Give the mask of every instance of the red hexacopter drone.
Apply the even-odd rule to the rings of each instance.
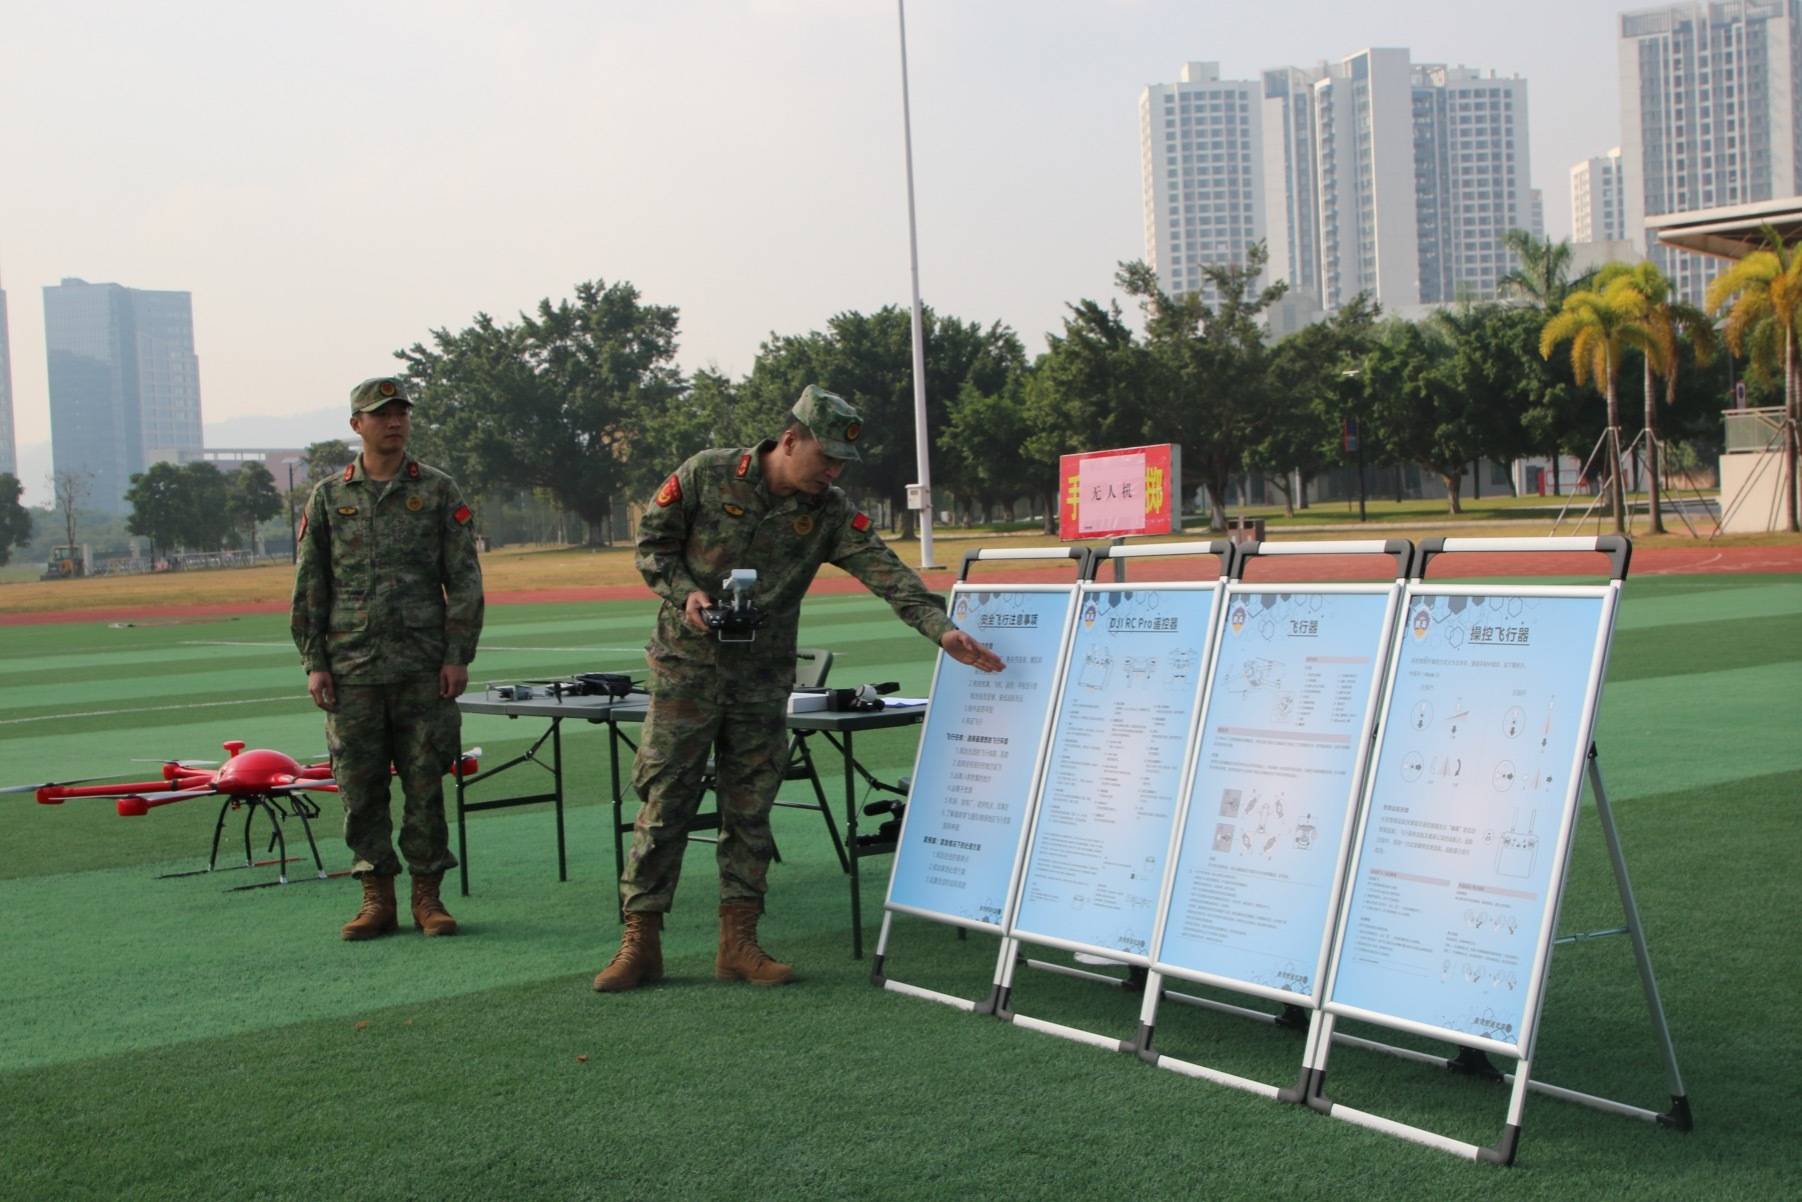
[[[316,867],[315,880],[344,875],[325,871],[310,824],[321,812],[308,792],[337,792],[329,762],[301,763],[281,752],[267,749],[246,750],[243,740],[225,741],[226,761],[165,760],[160,780],[91,785],[74,782],[48,782],[0,789],[0,793],[34,792],[39,805],[59,805],[71,798],[115,798],[117,813],[123,817],[143,816],[156,807],[204,796],[224,797],[213,834],[208,868],[164,875],[171,878],[243,868],[277,866],[278,880],[237,888],[250,889],[289,883],[286,865],[296,859],[287,856],[283,824],[288,817],[299,817]],[[229,811],[246,808],[244,831],[244,863],[220,869],[217,864],[220,840]],[[252,853],[251,830],[258,811],[267,815],[273,828],[268,851],[275,856],[258,861]],[[451,770],[459,776],[477,772],[480,747],[461,754]]]

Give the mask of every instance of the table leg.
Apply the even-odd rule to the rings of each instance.
[[[455,775],[457,810],[458,844],[458,861],[461,895],[465,897],[469,896],[469,882],[467,862],[465,807],[465,784],[459,757],[458,770]]]
[[[560,882],[567,882],[566,851],[564,812],[565,794],[560,735],[561,716],[552,719],[553,753],[553,769],[555,800],[555,810]]]
[[[857,813],[855,786],[855,763],[853,748],[853,732],[848,729],[844,731],[844,767],[846,810],[846,844],[849,852],[853,954],[854,961],[862,959],[861,902],[860,875],[858,866]]]
[[[615,854],[613,880],[616,886],[615,893],[618,898],[617,882],[623,874],[625,854],[622,829],[623,800],[621,789],[621,783],[618,723],[609,715],[608,722],[609,748],[613,839]],[[623,901],[617,908],[618,921],[623,925],[624,920]]]

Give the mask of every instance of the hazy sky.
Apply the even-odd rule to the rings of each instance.
[[[193,292],[205,420],[302,413],[338,404],[356,379],[393,368],[392,350],[484,310],[505,318],[584,279],[631,280],[649,301],[681,308],[681,366],[747,371],[764,336],[818,329],[833,312],[906,302],[909,290],[896,10],[893,0],[387,2],[324,0],[303,4],[9,0],[0,44],[0,270],[10,300],[16,434],[22,450],[49,437],[40,288],[65,276]],[[907,7],[923,295],[943,313],[1011,324],[1035,353],[1069,300],[1111,296],[1115,263],[1143,255],[1136,101],[1146,83],[1173,81],[1184,60],[1218,60],[1227,79],[1339,57],[1370,45],[1408,46],[1415,60],[1458,63],[1528,78],[1533,183],[1545,191],[1549,232],[1569,234],[1568,165],[1618,142],[1617,4],[1609,0],[1232,0],[912,0]]]

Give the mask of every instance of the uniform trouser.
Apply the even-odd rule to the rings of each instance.
[[[354,856],[353,875],[397,876],[401,869],[394,851],[389,787],[391,763],[399,778],[404,799],[399,851],[414,875],[440,874],[458,865],[450,849],[441,780],[459,753],[460,713],[454,700],[439,697],[435,679],[369,686],[335,682],[336,708],[326,713],[326,733],[333,771],[345,809],[344,837]]]
[[[699,808],[709,752],[713,752],[721,829],[716,851],[721,903],[761,902],[767,888],[767,868],[775,850],[768,818],[786,769],[787,747],[784,702],[734,706],[707,699],[653,695],[637,753],[633,782],[642,804],[636,819],[631,849],[621,879],[622,908],[632,912],[668,912],[672,906],[687,842],[687,828]]]

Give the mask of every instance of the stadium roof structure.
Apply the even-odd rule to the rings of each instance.
[[[1738,259],[1763,246],[1765,227],[1774,228],[1787,242],[1802,239],[1802,195],[1738,205],[1670,213],[1647,218],[1646,227],[1665,245],[1723,258]]]

